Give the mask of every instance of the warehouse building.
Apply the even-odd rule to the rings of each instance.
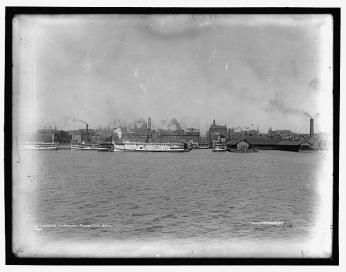
[[[281,141],[277,144],[279,150],[292,151],[298,152],[299,151],[312,151],[313,149],[313,145],[309,141],[303,140],[301,141]]]
[[[227,143],[227,150],[237,149],[238,150],[246,150],[250,148],[250,144],[244,139],[233,139]]]
[[[250,146],[257,149],[266,150],[274,150],[278,149],[278,147],[277,143],[281,141],[280,140],[267,137],[263,137],[257,136],[259,137],[254,136],[256,137],[247,137],[245,138],[246,142],[250,144]]]

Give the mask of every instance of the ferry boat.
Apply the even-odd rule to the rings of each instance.
[[[22,149],[25,150],[58,150],[58,144],[56,143],[52,143],[34,142],[27,142],[23,144]]]
[[[185,152],[190,151],[190,150],[185,143],[152,143],[134,142],[124,141],[126,142],[118,143],[114,143],[114,151],[129,151],[148,152]]]
[[[226,144],[224,142],[220,141],[213,141],[212,151],[215,152],[224,152],[228,149],[226,149]]]

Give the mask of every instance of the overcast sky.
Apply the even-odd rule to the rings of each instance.
[[[213,120],[228,127],[247,127],[251,124],[265,132],[270,126],[274,129],[289,129],[302,132],[309,132],[309,116],[314,116],[317,130],[330,131],[332,122],[332,18],[324,15],[129,15],[23,16],[15,17],[13,23],[14,121],[24,129],[31,129],[35,126],[51,125],[66,129],[79,128],[85,126],[73,119],[85,120],[93,128],[110,124],[117,120],[132,121],[150,116],[154,127],[161,127],[165,120],[176,118],[183,127],[196,127],[204,131]]]

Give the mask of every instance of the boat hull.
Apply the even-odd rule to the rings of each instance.
[[[209,149],[209,146],[198,146],[197,149]]]
[[[224,152],[227,150],[225,149],[212,149],[212,152]]]
[[[114,152],[114,144],[112,143],[102,143],[97,146],[97,151],[100,152]]]

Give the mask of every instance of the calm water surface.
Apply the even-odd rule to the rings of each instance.
[[[36,186],[32,193],[32,206],[34,210],[34,225],[41,229],[39,234],[54,239],[90,240],[99,238],[140,240],[151,239],[236,239],[255,240],[307,238],[314,224],[314,214],[316,203],[316,170],[319,162],[318,153],[301,153],[278,151],[261,151],[247,154],[223,153],[214,153],[209,150],[193,150],[188,153],[152,153],[69,151],[25,151],[22,156],[29,156],[35,153],[38,157],[35,166],[36,172],[33,176]],[[281,226],[255,225],[251,222],[283,222]]]

